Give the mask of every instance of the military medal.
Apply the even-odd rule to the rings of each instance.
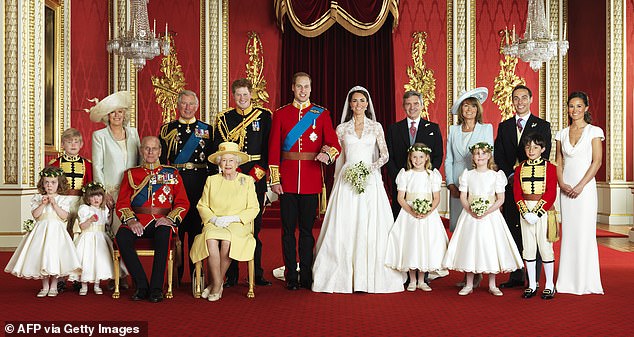
[[[204,148],[205,144],[204,140],[201,139],[199,142],[200,147],[203,148]]]
[[[254,120],[251,125],[252,125],[252,130],[257,132],[258,131],[260,130],[260,125],[259,120]]]
[[[318,139],[318,137],[316,133],[314,131],[316,127],[316,122],[314,119],[313,122],[312,126],[313,132],[309,135],[309,139],[314,142]]]

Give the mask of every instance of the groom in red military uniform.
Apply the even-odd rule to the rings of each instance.
[[[319,202],[318,195],[322,189],[323,182],[321,164],[331,164],[339,154],[340,148],[336,134],[333,128],[330,112],[326,109],[310,102],[311,78],[307,73],[294,73],[292,89],[294,96],[294,102],[278,109],[273,115],[269,144],[269,166],[271,178],[271,189],[280,196],[280,204],[283,233],[282,240],[287,289],[296,291],[300,287],[310,289],[312,285],[312,271],[314,239],[312,229]],[[295,231],[299,222],[299,233],[298,248],[300,263],[299,280],[296,268],[297,261]]]
[[[136,291],[131,300],[140,300],[148,298],[150,302],[159,302],[163,299],[162,290],[170,240],[173,229],[181,222],[189,207],[189,203],[182,179],[177,169],[169,166],[162,166],[159,161],[161,146],[158,138],[153,136],[144,137],[141,143],[141,151],[144,161],[143,165],[129,169],[124,173],[116,206],[117,214],[121,220],[122,224],[116,234],[116,242],[119,248],[121,255],[136,286]],[[134,242],[138,237],[153,238],[154,256],[151,278],[149,283],[134,247]]]

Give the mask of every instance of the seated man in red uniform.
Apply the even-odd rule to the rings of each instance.
[[[116,234],[116,241],[123,259],[136,285],[136,291],[131,300],[138,300],[149,299],[150,302],[160,302],[163,298],[162,290],[170,240],[173,230],[182,220],[189,208],[189,202],[178,170],[173,167],[160,165],[159,159],[161,152],[161,146],[158,137],[149,136],[144,138],[141,143],[141,153],[144,161],[141,166],[129,169],[124,173],[116,206],[117,214],[123,223]],[[149,283],[134,247],[134,241],[140,237],[154,239],[154,258],[151,278]]]

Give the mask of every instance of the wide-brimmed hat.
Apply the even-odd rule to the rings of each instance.
[[[456,100],[455,100],[453,105],[450,110],[453,115],[457,114],[460,106],[465,99],[470,98],[476,98],[481,104],[485,102],[488,95],[488,89],[485,87],[479,87],[466,92],[465,92]]]
[[[231,142],[224,142],[219,144],[218,151],[212,154],[208,157],[208,161],[215,164],[217,158],[225,154],[232,154],[237,156],[240,160],[241,164],[245,163],[245,162],[249,161],[249,155],[243,152],[239,151],[239,147],[238,144]]]
[[[107,124],[108,120],[108,115],[115,110],[124,108],[127,109],[132,105],[132,99],[131,94],[127,91],[120,91],[112,94],[106,97],[102,100],[95,99],[96,105],[89,109],[91,121],[96,122],[102,122]]]

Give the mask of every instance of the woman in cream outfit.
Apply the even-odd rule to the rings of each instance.
[[[140,139],[136,129],[128,126],[130,118],[129,108],[132,104],[132,99],[129,91],[120,91],[112,94],[100,101],[90,109],[90,119],[94,122],[103,122],[107,127],[93,132],[92,137],[92,153],[93,175],[95,181],[103,184],[108,196],[108,207],[112,209],[116,203],[124,171],[129,168],[137,166],[139,158]],[[114,216],[111,224],[112,232],[116,233],[121,224],[120,219]],[[128,274],[125,266],[121,263],[121,274],[122,278]],[[124,289],[127,283],[122,282]]]
[[[127,126],[130,118],[128,110],[132,103],[130,93],[126,91],[121,91],[112,94],[105,98],[90,109],[90,117],[93,122],[103,122],[107,126],[92,133],[92,156],[94,180],[103,184],[107,193],[109,193],[116,202],[122,177],[125,170],[138,165],[140,140],[137,129]]]

